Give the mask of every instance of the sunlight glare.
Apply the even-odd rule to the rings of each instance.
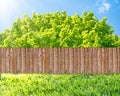
[[[0,25],[7,25],[10,21],[11,17],[10,19],[11,15],[12,14],[14,14],[12,13],[18,9],[18,7],[17,0],[0,0]]]

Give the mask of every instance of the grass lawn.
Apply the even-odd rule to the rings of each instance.
[[[82,74],[76,75],[66,75],[64,74],[58,75],[46,74],[48,75],[42,74],[27,74],[25,75],[21,74],[17,75],[7,74],[2,74],[0,82],[0,96],[120,96],[120,76],[119,74],[109,75],[80,75]]]

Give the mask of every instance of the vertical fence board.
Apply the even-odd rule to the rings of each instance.
[[[26,61],[25,65],[26,63],[26,67],[25,70],[26,68],[26,73],[31,73],[30,60],[30,48],[26,48]]]
[[[85,54],[84,50],[86,49],[82,48],[81,49],[81,73],[85,73]]]
[[[89,52],[88,48],[85,48],[85,73],[88,73],[90,69],[89,68]]]
[[[64,70],[65,65],[64,67],[65,63],[65,49],[63,48],[61,48],[61,54],[62,58],[61,65],[61,73],[62,73],[66,72]]]
[[[76,48],[74,48],[74,73],[78,73],[78,49]]]
[[[34,68],[36,67],[35,64],[34,60],[35,62],[34,58],[35,54],[34,52],[34,48],[28,48],[28,50],[26,50],[30,53],[26,54],[30,56],[28,57],[29,65],[28,63],[29,67],[29,73],[35,73]]]
[[[89,48],[89,58],[88,59],[89,65],[88,70],[89,68],[88,73],[90,73],[91,75],[92,71],[92,58],[91,60],[92,54],[92,48]]]
[[[13,67],[12,62],[13,55],[12,48],[10,48],[10,50],[9,55],[10,53],[9,62],[9,66],[10,64],[9,68],[9,72],[12,73],[13,73],[12,70],[12,65]]]
[[[94,56],[93,52],[94,48],[91,48],[91,65],[92,63],[91,68],[91,72],[94,73]]]
[[[105,61],[104,63],[105,59],[105,53],[104,55],[105,51],[104,53],[104,48],[102,48],[102,73],[103,75],[105,71],[104,68],[105,70],[104,66],[105,64],[104,65]]]
[[[107,61],[106,63],[107,60],[107,56],[106,58],[107,53],[106,52],[106,48],[104,48],[104,74],[106,74],[107,67],[106,69]]]
[[[17,58],[16,49],[17,51],[16,47],[13,51],[13,57],[12,62],[13,60],[13,64],[12,68],[14,73],[17,73]]]
[[[74,52],[73,54],[74,51],[73,48],[69,48],[69,73],[73,73],[74,71],[74,64],[73,66],[74,63],[73,56]]]
[[[2,54],[3,54],[2,61],[3,64],[2,67],[3,72],[6,72],[6,51],[4,47],[2,50],[3,51]]]
[[[74,69],[74,73],[77,73],[77,56],[76,52],[77,54],[76,50],[77,52],[76,48],[73,48],[73,52],[75,52],[73,54],[74,58],[73,56],[74,60],[73,58]]]
[[[111,73],[113,72],[113,49],[111,48],[109,48],[109,58],[108,56],[109,60],[108,72]]]
[[[57,66],[58,64],[58,69],[57,73],[60,73],[60,69],[61,59],[61,51],[59,47],[58,50],[58,62]]]
[[[113,48],[113,72],[116,73],[117,71],[117,49],[115,48]]]
[[[98,48],[98,55],[97,53],[98,61],[97,59],[98,65],[98,72],[96,73],[100,74],[102,71],[102,65],[101,67],[102,61],[101,63],[102,57],[102,53],[100,52],[102,52],[101,48]]]
[[[39,48],[38,52],[39,56],[39,73],[42,73],[42,67],[43,69],[42,60],[42,48]]]
[[[87,74],[87,62],[86,57],[87,59],[87,53],[86,55],[87,51],[87,48],[84,48],[84,73]]]
[[[2,64],[1,69],[2,73],[5,73],[6,64],[5,59],[6,59],[5,56],[6,58],[5,54],[6,54],[5,48],[1,48],[1,62]]]
[[[93,51],[92,56],[93,64],[92,68],[93,66],[93,73],[96,74],[96,55],[97,57],[96,52],[96,48],[94,48]]]
[[[39,50],[38,48],[34,48],[33,52],[34,56],[33,54],[33,61],[34,59],[33,63],[34,61],[34,66],[31,67],[34,67],[34,73],[38,73],[39,69],[39,59],[38,61],[39,57],[38,59],[39,52],[38,54]],[[32,66],[32,63],[31,64]]]
[[[19,48],[17,48],[16,53],[16,57],[17,55],[16,60],[16,69],[17,67],[16,71],[17,73],[21,73],[21,68],[22,70],[21,66],[22,68],[21,63],[21,49]]]
[[[21,48],[21,60],[22,68],[22,72],[20,73],[25,73],[26,72],[26,68],[25,70],[26,67],[25,65],[26,61],[25,63],[26,59],[26,56],[25,58],[26,54],[26,49],[25,48]],[[14,50],[14,49],[13,48],[13,50]]]
[[[54,49],[52,48],[50,48],[50,65],[49,69],[50,73],[54,73]]]
[[[95,62],[95,74],[97,74],[98,68],[98,60],[97,62],[98,58],[97,55],[98,57],[98,48],[95,48],[95,58],[94,56]]]
[[[43,73],[45,73],[45,65],[46,59],[45,48],[42,48],[43,56]]]
[[[93,48],[89,48],[91,49],[90,52],[90,59],[89,57],[90,65],[90,73],[93,73]]]
[[[69,70],[69,52],[68,48],[65,48],[65,66],[64,64],[65,73],[68,73],[69,72],[68,68]]]
[[[120,58],[119,55],[119,48],[117,48],[116,52],[117,50],[117,58],[116,56],[117,60],[117,72],[115,73],[119,73],[119,63],[120,65],[119,58]]]
[[[58,67],[57,65],[58,59],[57,61],[58,56],[57,52],[57,48],[54,48],[54,72],[56,75]]]
[[[45,56],[44,61],[45,59],[44,64],[44,72],[47,73],[47,66],[48,68],[47,61],[48,61],[47,58],[47,48],[44,48],[45,52],[45,54],[44,52]]]
[[[96,50],[96,68],[94,69],[98,69],[99,67],[98,68],[99,58],[99,48],[95,48]],[[96,70],[96,74],[98,74],[99,70]]]
[[[108,48],[105,48],[106,50],[105,49],[106,53],[105,51],[106,55],[106,74],[110,73],[108,72],[109,70],[109,52]]]
[[[81,53],[80,48],[77,48],[78,52],[78,58],[77,56],[78,60],[78,73],[82,72],[81,71],[81,62],[80,64],[81,58]]]
[[[5,67],[6,71],[5,69],[6,73],[9,73],[10,66],[9,65],[9,61],[10,57],[9,59],[10,55],[9,52],[9,48],[5,48],[6,54],[5,53],[6,57],[5,61],[6,63],[6,69]]]
[[[50,57],[49,52],[50,54],[49,49],[49,48],[46,48],[46,73],[49,73],[49,67]]]

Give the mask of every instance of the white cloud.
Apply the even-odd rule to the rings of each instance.
[[[109,11],[110,7],[111,9],[111,4],[104,0],[101,0],[101,2],[97,2],[96,4],[100,13],[104,13],[105,11]]]

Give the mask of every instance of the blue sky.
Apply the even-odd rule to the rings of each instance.
[[[42,14],[45,13],[58,11],[62,11],[65,10],[68,14],[69,15],[74,15],[75,13],[79,13],[77,14],[81,15],[83,11],[93,11],[95,15],[99,20],[104,17],[107,17],[109,25],[113,26],[114,29],[116,34],[120,35],[120,26],[119,22],[120,14],[120,0],[1,0],[0,3],[0,31],[1,33],[4,29],[9,28],[11,27],[13,22],[15,21],[16,17],[22,17],[25,13],[31,16],[33,12],[42,13]]]

